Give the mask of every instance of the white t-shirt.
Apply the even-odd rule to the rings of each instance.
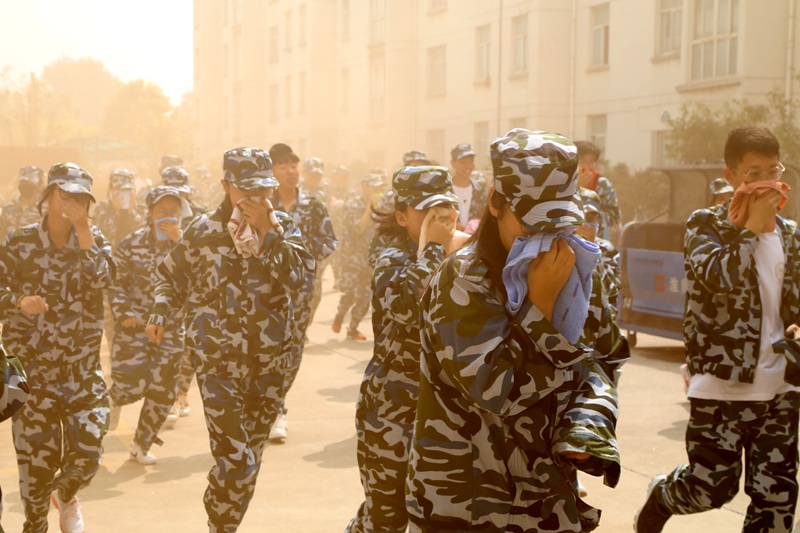
[[[469,221],[469,215],[473,192],[472,184],[465,187],[453,186],[454,193],[460,198],[459,209],[459,218],[458,220],[461,227],[465,227]]]
[[[771,345],[785,337],[785,330],[780,316],[781,294],[785,268],[785,260],[780,233],[776,227],[775,232],[760,234],[754,257],[757,272],[762,311],[760,355],[752,384],[726,381],[709,374],[695,374],[690,379],[688,394],[690,398],[730,401],[769,401],[779,394],[800,389],[786,383],[783,378],[786,361],[784,356],[776,354]]]

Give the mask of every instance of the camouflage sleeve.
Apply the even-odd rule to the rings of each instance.
[[[122,241],[113,254],[116,271],[115,279],[110,285],[108,289],[108,297],[113,316],[115,320],[121,320],[129,316],[133,316],[130,312],[130,308],[127,297],[128,293],[127,288],[133,286],[134,281],[129,278],[131,278],[129,240]]]
[[[316,199],[311,199],[315,204],[315,235],[311,236],[305,236],[309,249],[317,262],[322,261],[334,252],[338,243],[334,231],[332,222],[328,212],[323,203]]]
[[[597,191],[600,201],[600,206],[606,218],[607,227],[611,228],[619,225],[621,218],[616,192],[610,181],[606,178],[601,177],[598,183]]]
[[[0,284],[0,320],[4,319],[8,316],[10,312],[15,312],[17,300],[22,294],[13,291],[12,280],[19,280],[16,256],[14,249],[12,238],[13,233],[6,237],[0,247],[0,280],[3,280]]]
[[[4,237],[8,236],[11,229],[11,222],[8,216],[8,210],[4,207],[0,209],[0,236]]]
[[[691,215],[686,226],[684,259],[687,271],[691,271],[699,283],[708,291],[713,294],[727,293],[744,282],[748,270],[754,259],[754,253],[758,243],[758,238],[756,234],[747,229],[743,229],[728,242],[723,241],[713,222],[715,218],[709,210],[699,210]]]
[[[395,322],[407,325],[419,325],[419,310],[421,297],[433,273],[444,258],[444,247],[437,243],[427,243],[417,261],[409,264],[409,253],[397,248],[390,248],[384,251],[378,260],[373,275],[373,285],[374,293],[382,311]]]
[[[262,260],[265,265],[269,267],[270,274],[275,281],[286,284],[292,291],[299,288],[307,271],[315,271],[315,262],[314,258],[306,247],[301,232],[290,217],[284,213],[275,212],[283,227],[283,233],[279,234],[273,229],[267,232],[263,240],[264,256]]]
[[[83,281],[88,284],[91,289],[104,289],[108,287],[113,280],[115,272],[114,264],[111,255],[111,245],[96,226],[92,228],[94,236],[95,244],[87,250],[82,250],[80,265]]]
[[[535,306],[528,301],[523,306],[517,319],[511,319],[506,313],[504,305],[483,285],[462,277],[441,276],[448,268],[444,268],[434,277],[428,295],[429,300],[423,304],[423,327],[426,332],[423,336],[427,351],[436,353],[444,373],[464,395],[466,399],[480,408],[500,416],[519,414],[549,394],[573,380],[575,364],[588,355],[588,350],[583,346],[570,344],[554,327]]]
[[[187,300],[195,261],[195,249],[192,245],[197,233],[195,222],[200,219],[195,219],[191,225],[185,230],[182,237],[159,264],[156,270],[156,279],[154,289],[154,303],[147,323],[165,326],[167,318],[170,314],[180,309]]]

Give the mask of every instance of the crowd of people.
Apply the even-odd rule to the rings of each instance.
[[[137,191],[135,173],[121,167],[110,172],[107,201],[95,200],[92,174],[72,162],[19,170],[19,198],[2,208],[0,227],[7,236],[0,247],[0,311],[4,348],[24,365],[31,396],[12,417],[26,532],[45,532],[51,503],[58,509],[62,532],[85,531],[77,493],[98,473],[105,433],[116,429],[122,407],[143,400],[129,458],[145,466],[154,464],[162,430],[190,413],[188,390],[196,376],[214,462],[203,499],[210,532],[237,531],[252,498],[265,446],[288,439],[288,394],[301,366],[308,331],[322,296],[322,274],[329,265],[340,300],[330,329],[356,343],[369,339],[361,324],[370,311],[374,346],[355,405],[356,451],[364,498],[346,529],[347,533],[477,531],[505,532],[590,531],[598,526],[601,512],[587,504],[579,475],[601,476],[613,488],[621,475],[616,433],[619,370],[631,353],[616,323],[621,271],[619,253],[610,240],[622,220],[612,183],[598,171],[599,147],[549,132],[514,129],[490,143],[491,177],[476,170],[473,146],[462,142],[451,149],[450,170],[409,149],[396,172],[372,168],[351,188],[346,167],[335,167],[328,178],[321,158],[302,159],[285,143],[225,151],[219,205],[203,206],[180,157],[163,157],[160,185]],[[725,176],[711,191],[726,198],[694,214],[687,224],[687,386],[692,409],[687,438],[689,463],[653,480],[633,528],[639,532],[660,532],[669,517],[721,506],[737,492],[743,449],[747,460],[746,488],[752,500],[745,531],[790,531],[797,497],[797,379],[800,269],[793,268],[800,245],[796,224],[777,215],[785,199],[777,139],[764,128],[746,127],[732,131],[725,148]],[[110,347],[111,376],[101,370],[100,345],[104,334]]]

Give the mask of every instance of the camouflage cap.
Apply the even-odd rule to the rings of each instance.
[[[373,172],[370,172],[361,179],[362,186],[380,187],[384,185],[384,176],[381,174]]]
[[[577,148],[570,140],[559,134],[541,131],[530,131],[522,128],[512,130],[492,143],[490,148],[494,179],[494,189],[509,201],[512,211],[527,228],[533,231],[553,230],[571,226],[579,226],[585,223],[578,193],[577,171],[578,161]]]
[[[451,151],[451,160],[458,160],[470,156],[474,156],[475,152],[470,144],[466,143],[460,143],[454,147]]]
[[[324,173],[324,162],[319,158],[315,157],[311,157],[304,162],[303,167],[304,172],[321,174]]]
[[[369,173],[372,174],[378,174],[384,177],[384,178],[388,176],[387,173],[386,169],[381,167],[376,167],[372,169],[371,169]]]
[[[162,184],[173,187],[184,193],[191,193],[191,190],[189,186],[189,173],[185,168],[178,166],[170,166],[163,169],[161,173],[162,179]]]
[[[335,175],[344,174],[342,175],[347,175],[349,171],[347,167],[343,165],[339,165],[332,170],[332,174]]]
[[[427,157],[425,153],[417,150],[409,150],[403,154],[403,162],[404,166],[408,166],[412,161],[418,161],[428,163]]]
[[[18,181],[26,181],[37,185],[41,185],[44,180],[44,173],[42,168],[37,166],[24,166],[20,168],[19,173]]]
[[[728,193],[734,193],[734,187],[723,178],[718,178],[713,180],[709,186],[710,190],[712,196]]]
[[[191,207],[186,199],[181,196],[181,191],[171,186],[161,185],[154,188],[147,193],[145,200],[147,207],[151,208],[164,198],[171,197],[177,198],[180,202],[181,206],[181,218],[189,218],[192,214]]]
[[[583,211],[586,213],[592,212],[600,214],[600,199],[598,194],[591,189],[580,187],[579,192],[580,198],[582,202]]]
[[[92,176],[84,169],[76,164],[67,162],[55,164],[49,169],[48,176],[48,187],[52,185],[57,185],[61,190],[73,194],[85,194],[90,196],[92,201],[96,201],[94,197],[91,193],[91,189],[93,182]]]
[[[174,155],[164,155],[161,159],[161,168],[162,170],[168,167],[183,167],[183,160],[180,156]]]
[[[122,168],[118,168],[111,171],[109,179],[111,190],[130,190],[134,189],[134,175],[130,170]]]
[[[251,147],[243,147],[234,149],[225,152],[223,161],[224,179],[239,190],[251,190],[278,186],[278,181],[273,177],[272,166],[272,161],[269,154],[262,149]]]
[[[459,204],[459,198],[453,193],[452,182],[448,171],[445,167],[437,166],[422,166],[418,167],[408,166],[402,168],[394,173],[392,181],[392,188],[396,196],[396,203],[404,203],[417,210],[424,210],[437,205],[445,203]]]

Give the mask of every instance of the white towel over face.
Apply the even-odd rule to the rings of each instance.
[[[259,258],[263,257],[262,240],[254,228],[249,224],[243,221],[243,215],[241,209],[237,206],[235,206],[227,225],[228,230],[233,240],[236,250],[246,259],[254,256]]]

